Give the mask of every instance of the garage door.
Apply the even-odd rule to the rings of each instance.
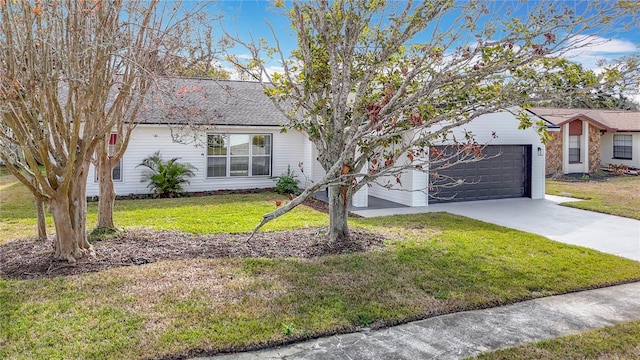
[[[430,194],[429,203],[482,200],[521,197],[530,197],[530,190],[531,146],[510,145],[508,146],[488,146],[482,151],[486,158],[476,162],[462,164],[437,172],[458,179],[463,179],[466,183],[450,188],[441,188],[437,194]]]

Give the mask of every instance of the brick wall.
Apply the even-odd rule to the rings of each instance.
[[[550,132],[551,138],[546,145],[546,168],[545,175],[552,175],[558,173],[562,173],[562,131],[558,131],[556,132]]]
[[[592,125],[590,123],[589,128],[589,153],[589,173],[594,173],[598,171],[601,167],[600,156],[600,131]]]

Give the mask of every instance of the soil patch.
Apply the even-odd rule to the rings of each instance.
[[[196,197],[220,195],[241,194],[251,194],[269,192],[275,192],[274,188],[252,188],[248,189],[228,190],[218,190],[195,192],[188,192],[173,194],[168,198]],[[117,195],[116,200],[128,200],[151,199],[159,198],[153,194],[132,194],[126,195]],[[86,199],[91,202],[96,202],[99,200],[99,196],[90,196]]]
[[[171,231],[129,230],[107,240],[94,243],[96,256],[80,259],[74,267],[65,261],[53,260],[53,240],[42,242],[33,240],[13,241],[0,247],[0,277],[15,279],[30,279],[48,277],[75,275],[90,272],[95,272],[123,266],[137,266],[165,260],[179,260],[197,258],[246,258],[251,257],[274,258],[296,257],[301,258],[310,258],[334,254],[368,251],[374,248],[382,247],[385,239],[383,235],[368,231],[351,229],[351,241],[339,244],[331,243],[326,235],[325,227],[273,232],[263,232],[256,234],[251,241],[247,242],[248,234],[231,234],[197,235]]]
[[[553,180],[565,182],[599,182],[608,181],[613,178],[620,177],[610,172],[603,171],[593,174],[588,174],[576,173],[557,175],[552,175],[547,177]]]

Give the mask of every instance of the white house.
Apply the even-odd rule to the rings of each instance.
[[[165,160],[177,157],[179,162],[188,163],[196,167],[196,176],[189,179],[190,183],[185,190],[189,192],[236,189],[271,188],[276,184],[272,177],[282,175],[290,165],[293,170],[298,170],[298,163],[311,164],[311,143],[298,131],[280,132],[284,119],[264,93],[259,83],[232,81],[220,81],[189,79],[172,79],[171,94],[149,94],[152,99],[139,116],[128,147],[119,166],[113,172],[116,195],[143,194],[150,193],[146,183],[140,182],[145,168],[137,166],[147,157],[158,150]],[[99,190],[95,170],[92,165],[88,178],[87,196],[98,196]]]
[[[286,121],[264,93],[260,84],[252,82],[187,79],[172,79],[172,91],[176,101],[166,101],[166,96],[150,95],[154,100],[149,103],[139,117],[128,147],[121,163],[114,172],[115,191],[117,195],[143,194],[151,192],[141,180],[144,169],[137,166],[143,159],[159,150],[164,159],[178,157],[180,162],[187,162],[198,168],[186,188],[188,192],[236,189],[271,188],[276,184],[273,177],[284,174],[289,166],[301,177],[299,165],[304,167],[304,176],[311,180],[319,179],[324,171],[316,160],[317,152],[314,145],[301,133],[294,130],[282,132],[280,125]],[[463,201],[515,197],[544,198],[544,148],[535,129],[518,130],[519,122],[512,111],[503,111],[483,116],[466,125],[460,131],[472,131],[477,142],[489,144],[483,152],[491,158],[452,168],[450,175],[467,179],[467,183],[432,197],[423,191],[394,191],[381,186],[364,187],[354,196],[353,205],[357,207],[367,207],[369,197],[376,197],[408,206],[424,206],[435,201]],[[425,172],[409,171],[402,175],[402,183],[406,190],[424,190],[429,180]],[[87,192],[89,196],[99,195],[97,179],[92,166],[89,174]]]

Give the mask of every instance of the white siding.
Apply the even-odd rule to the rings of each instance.
[[[622,159],[613,159],[613,133],[605,133],[600,138],[600,148],[601,162],[603,165],[614,164],[619,164],[626,165],[631,167],[640,168],[640,133],[635,132],[624,133],[620,132],[615,134],[632,135],[632,160]]]
[[[411,170],[403,173],[400,177],[400,185],[395,177],[382,177],[378,179],[376,184],[369,188],[369,195],[386,200],[409,206],[427,206],[427,200],[426,189],[428,182],[428,175],[420,171]],[[405,161],[405,158],[402,158],[398,161]],[[386,186],[391,184],[391,188]]]
[[[316,159],[317,155],[317,151],[315,149],[315,145],[309,140],[305,139],[305,157],[302,165],[303,173],[299,179],[301,188],[305,188],[310,185],[315,179],[314,174],[317,168],[321,168],[320,165]],[[297,171],[301,171],[298,168]]]
[[[144,170],[136,167],[143,159],[159,150],[164,160],[176,157],[180,158],[180,162],[189,163],[197,168],[195,177],[190,178],[190,183],[184,189],[189,192],[235,189],[268,188],[275,186],[275,179],[267,176],[256,177],[206,178],[207,161],[205,145],[206,139],[206,132],[197,133],[201,140],[199,145],[177,143],[172,140],[170,128],[165,125],[139,125],[134,131],[129,145],[123,159],[123,181],[115,182],[116,195],[142,194],[151,193],[146,184],[140,181]],[[279,127],[224,127],[220,126],[211,132],[223,133],[272,134],[272,176],[279,176],[286,172],[288,164],[299,176],[298,163],[305,161],[307,148],[305,136],[296,131],[290,131],[282,134]],[[98,186],[92,165],[88,178],[87,195],[92,196],[98,195]]]
[[[312,154],[312,158],[311,160],[312,162],[311,181],[317,181],[321,179],[326,173],[317,159],[318,157],[318,151],[314,144],[311,144]]]

